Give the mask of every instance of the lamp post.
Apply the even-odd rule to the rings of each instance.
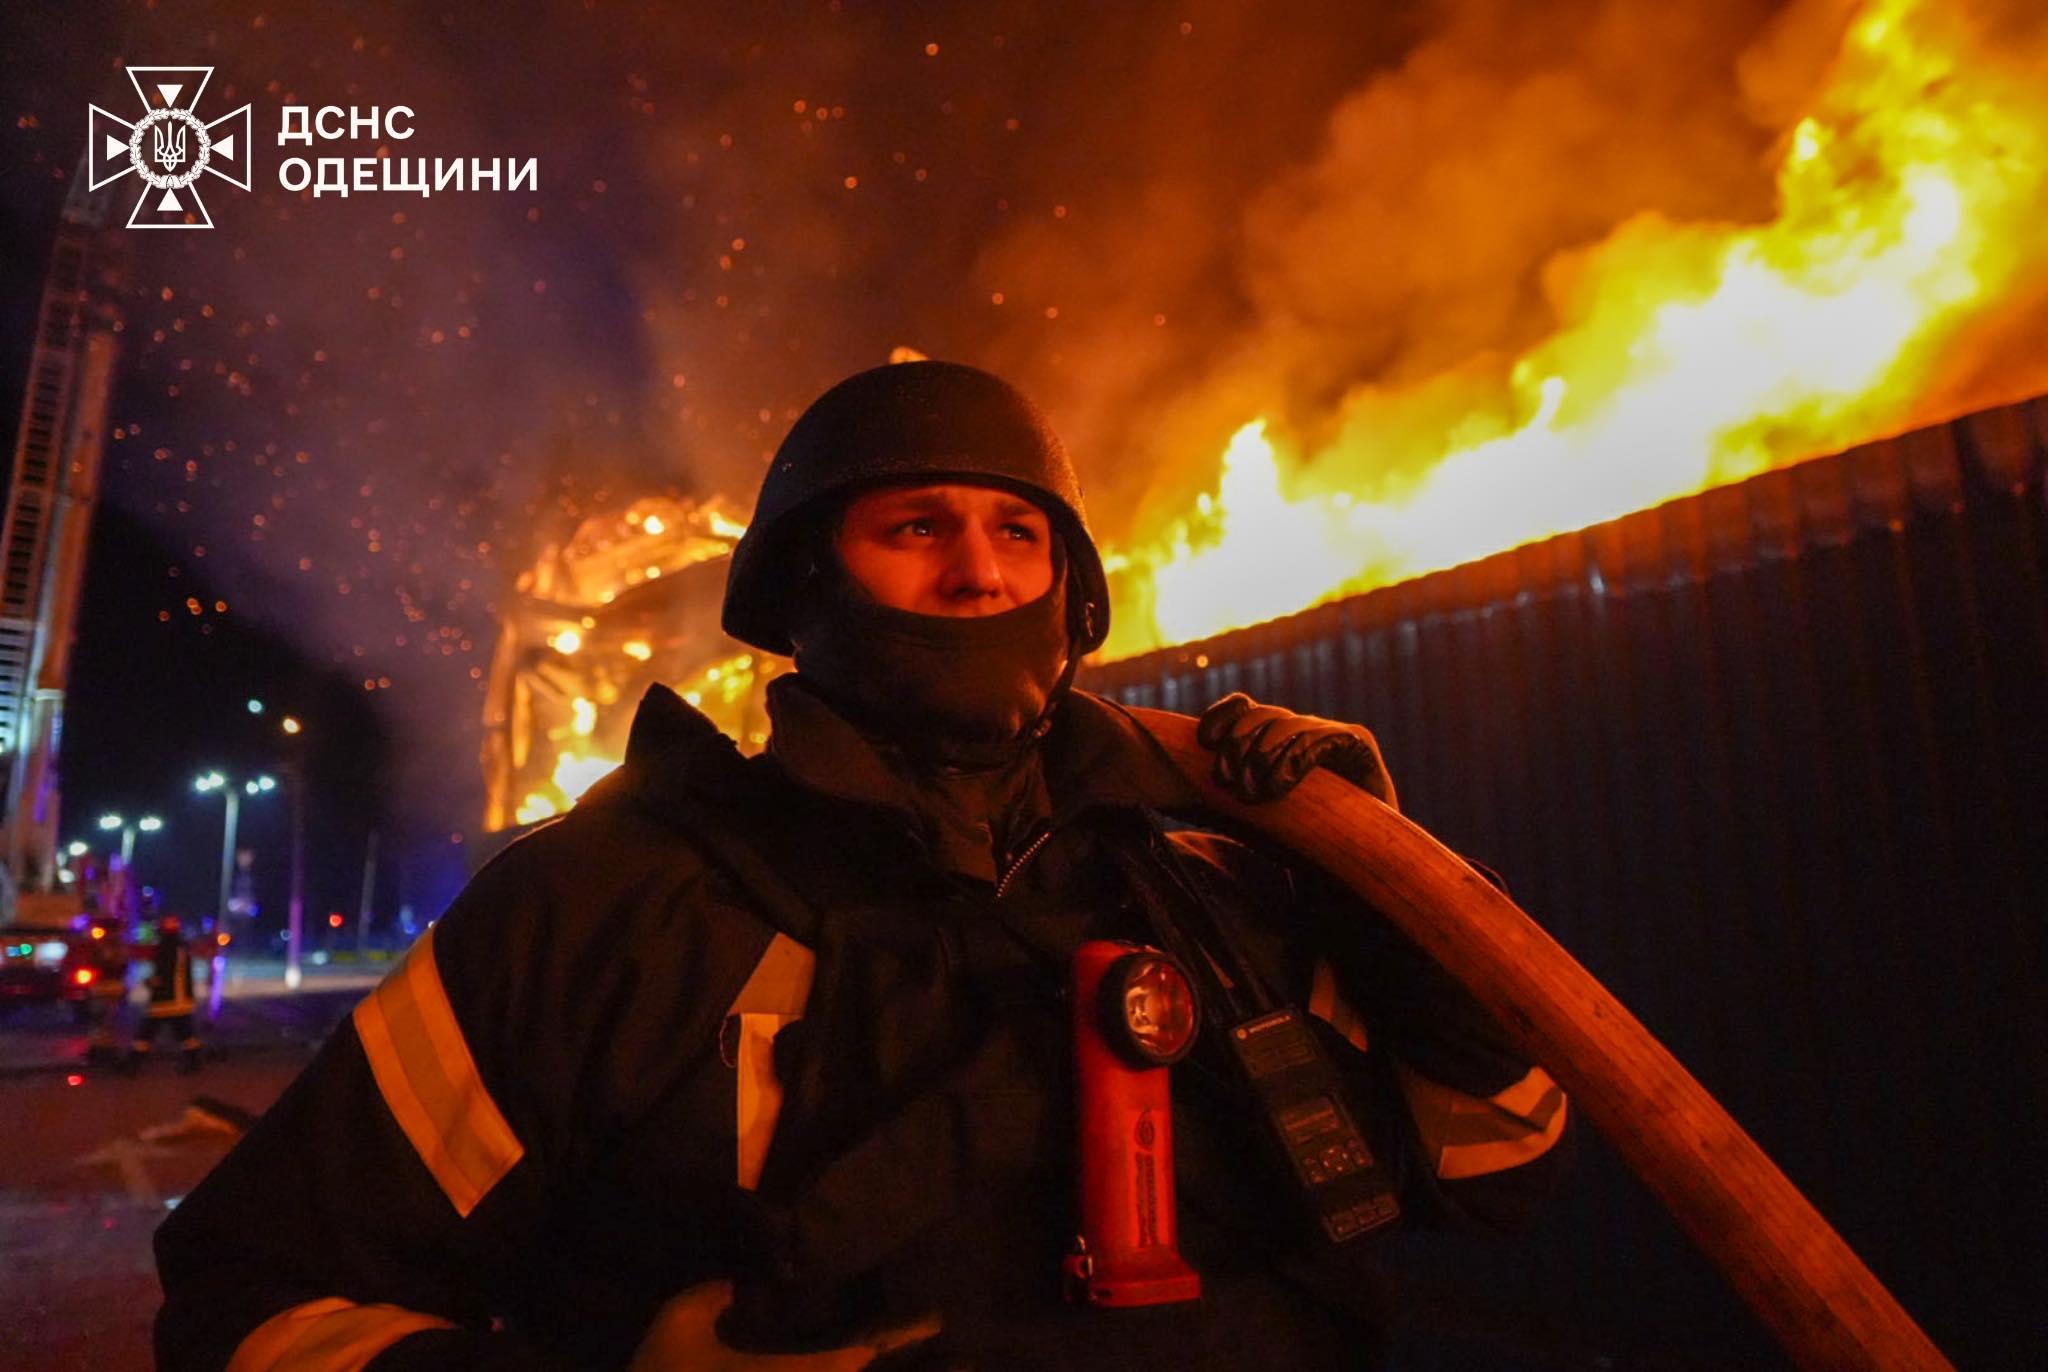
[[[356,950],[359,961],[366,957],[369,931],[374,911],[374,898],[377,870],[379,835],[375,829],[368,835],[362,888],[359,906]]]
[[[113,832],[118,831],[122,833],[122,865],[125,870],[132,851],[132,830],[126,828],[124,818],[119,813],[111,813],[100,816],[99,827],[103,832]]]
[[[107,902],[111,909],[126,921],[140,916],[140,903],[129,872],[129,864],[133,844],[134,830],[126,826],[123,818],[118,812],[102,815],[98,825],[103,832],[118,832],[122,834],[120,863],[111,876],[107,889],[111,899]]]
[[[301,963],[304,904],[304,843],[305,831],[304,808],[305,778],[298,759],[294,758],[287,764],[286,773],[291,783],[291,872],[288,908],[288,936],[285,978],[287,988],[295,990],[300,986],[302,977]]]
[[[230,904],[241,798],[245,795],[254,796],[275,790],[276,779],[266,774],[237,785],[215,769],[197,777],[193,788],[204,795],[218,790],[223,794],[225,803],[223,843],[218,892],[217,927],[225,928]],[[295,954],[295,937],[287,958]]]
[[[225,799],[225,819],[216,918],[224,928],[231,893],[233,862],[239,818],[239,792],[220,771],[210,771],[194,779],[194,789],[202,794],[221,791]]]
[[[163,821],[157,816],[146,816],[133,825],[128,825],[119,813],[112,813],[101,816],[98,826],[104,831],[121,831],[121,868],[125,871],[131,868],[137,833],[155,833],[163,827]]]
[[[286,988],[296,991],[302,983],[304,852],[304,773],[298,757],[289,758],[283,770],[290,787],[292,805],[290,854],[291,886],[288,911],[285,977]],[[276,790],[280,782],[268,773],[236,784],[217,769],[195,778],[194,788],[201,793],[222,792],[225,800],[225,818],[219,888],[219,919],[224,923],[230,906],[240,802],[243,796],[258,796]],[[285,715],[280,724],[281,731],[290,737],[299,735],[304,727],[295,716]],[[267,707],[258,699],[248,701],[249,713],[261,716]]]
[[[291,806],[290,887],[288,902],[288,933],[285,979],[288,989],[296,989],[301,985],[304,918],[306,768],[303,744],[286,743],[283,773],[289,788]],[[279,732],[296,742],[304,732],[305,726],[298,716],[287,713],[279,721]]]

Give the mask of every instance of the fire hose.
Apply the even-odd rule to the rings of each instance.
[[[1318,768],[1280,800],[1254,805],[1239,800],[1210,779],[1213,755],[1197,742],[1193,717],[1136,707],[1128,713],[1150,733],[1218,815],[1250,827],[1314,863],[1362,897],[1468,988],[1494,1014],[1522,1050],[1545,1067],[1773,1332],[1802,1369],[1948,1369],[1952,1365],[1822,1216],[1715,1099],[1627,1009],[1516,904],[1423,829],[1360,789]]]

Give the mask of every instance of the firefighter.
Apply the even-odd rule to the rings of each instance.
[[[165,915],[160,922],[148,981],[149,1002],[132,1041],[128,1068],[132,1071],[149,1058],[158,1029],[163,1027],[179,1042],[181,1071],[188,1074],[200,1071],[202,1046],[194,1027],[195,1002],[191,951],[177,915]]]
[[[910,362],[855,375],[816,400],[781,443],[729,572],[723,624],[736,639],[796,661],[770,688],[768,750],[749,759],[671,691],[651,688],[633,721],[626,762],[567,815],[507,847],[355,1011],[300,1079],[157,1233],[164,1369],[551,1367],[1122,1367],[1369,1366],[1384,1337],[1372,1242],[1319,1243],[1297,1177],[1268,1152],[1263,1107],[1230,1071],[1219,1018],[1171,1080],[1180,1253],[1200,1278],[1200,1299],[1121,1310],[1069,1299],[1077,1187],[1068,975],[1084,942],[1177,943],[1223,1000],[1263,985],[1304,1022],[1409,1222],[1518,1223],[1553,1179],[1569,1114],[1561,1094],[1452,980],[1378,917],[1304,867],[1186,822],[1197,797],[1122,712],[1072,685],[1077,662],[1108,634],[1108,589],[1070,461],[1038,409],[1001,379],[958,363]],[[1317,764],[1394,800],[1369,733],[1231,697],[1203,717],[1220,776],[1249,798],[1281,793]]]

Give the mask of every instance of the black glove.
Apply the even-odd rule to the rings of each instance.
[[[1215,776],[1218,782],[1246,801],[1259,802],[1284,796],[1312,769],[1321,765],[1397,809],[1394,786],[1387,774],[1375,739],[1365,727],[1294,713],[1274,706],[1261,705],[1242,693],[1234,693],[1213,704],[1199,719],[1197,741],[1216,752]]]

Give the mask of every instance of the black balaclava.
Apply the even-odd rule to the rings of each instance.
[[[831,545],[831,523],[825,522],[814,539],[814,571],[790,629],[798,675],[858,728],[923,763],[968,769],[1000,767],[1017,759],[1042,736],[1078,665],[1068,608],[1067,560],[1063,540],[1053,539],[1053,587],[1032,602],[993,615],[941,616],[902,610],[876,602],[844,569]]]

